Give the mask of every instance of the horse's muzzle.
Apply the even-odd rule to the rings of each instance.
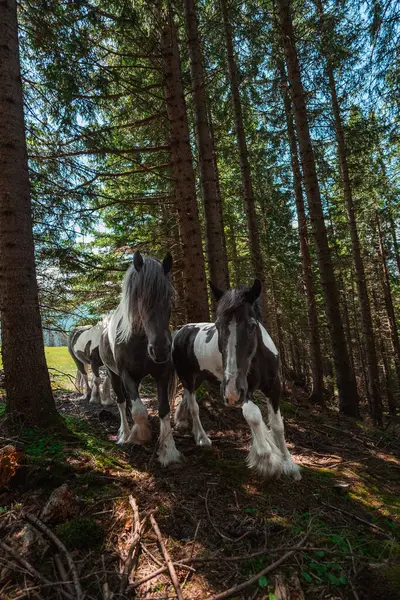
[[[157,349],[152,345],[148,344],[148,353],[153,362],[158,363],[165,363],[169,361],[170,359],[171,353],[171,349],[170,347],[166,349]]]

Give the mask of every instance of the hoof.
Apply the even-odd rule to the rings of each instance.
[[[286,475],[290,476],[296,481],[300,481],[302,478],[301,472],[301,468],[290,458],[290,459],[284,461],[283,464],[283,471],[284,475]]]
[[[140,445],[144,445],[150,441],[151,437],[151,431],[148,425],[141,425],[135,424],[132,429],[130,433],[127,442],[128,443],[136,444]]]
[[[251,450],[247,458],[247,463],[250,468],[256,470],[264,479],[277,480],[281,476],[283,469],[283,462],[281,458],[272,453],[268,454],[254,452],[256,451]]]
[[[207,436],[206,435],[199,437],[196,441],[196,445],[205,448],[209,448],[212,446],[212,442],[210,438]]]
[[[160,463],[163,467],[172,466],[176,467],[181,466],[184,461],[183,455],[175,448],[166,449],[160,450],[158,454],[158,458]]]
[[[100,404],[100,396],[97,395],[93,396],[93,394],[90,398],[89,403],[92,404]]]
[[[101,402],[101,404],[104,406],[109,406],[114,404],[114,400],[113,402],[112,398],[104,399],[102,397]]]

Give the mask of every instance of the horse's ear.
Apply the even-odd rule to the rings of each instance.
[[[218,302],[224,294],[225,293],[218,288],[210,281],[209,280],[209,285],[213,295],[216,301]]]
[[[168,252],[165,257],[162,263],[162,267],[165,275],[168,275],[170,272],[172,268],[173,262],[172,255]]]
[[[246,295],[246,300],[251,304],[253,304],[259,297],[260,296],[262,287],[261,282],[259,279],[255,279],[255,280],[252,287],[246,292],[245,297]]]
[[[143,265],[143,258],[139,251],[136,251],[133,258],[133,262],[135,270],[138,272],[142,269]]]

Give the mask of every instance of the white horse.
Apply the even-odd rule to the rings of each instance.
[[[79,390],[83,388],[83,395],[81,399],[89,400],[90,403],[101,403],[104,405],[109,405],[113,404],[109,379],[107,374],[101,390],[101,379],[99,369],[103,364],[99,352],[99,345],[101,336],[108,323],[108,317],[105,317],[94,326],[80,326],[73,329],[69,335],[68,344],[68,349],[77,367],[76,386]],[[88,374],[87,369],[90,364],[92,371],[92,386],[89,385]]]

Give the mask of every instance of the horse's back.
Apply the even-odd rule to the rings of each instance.
[[[182,382],[196,382],[197,385],[201,380],[207,379],[211,381],[221,381],[223,376],[222,357],[218,347],[218,334],[214,323],[190,323],[181,328],[175,335],[173,339],[172,354],[173,363],[177,373]]]

